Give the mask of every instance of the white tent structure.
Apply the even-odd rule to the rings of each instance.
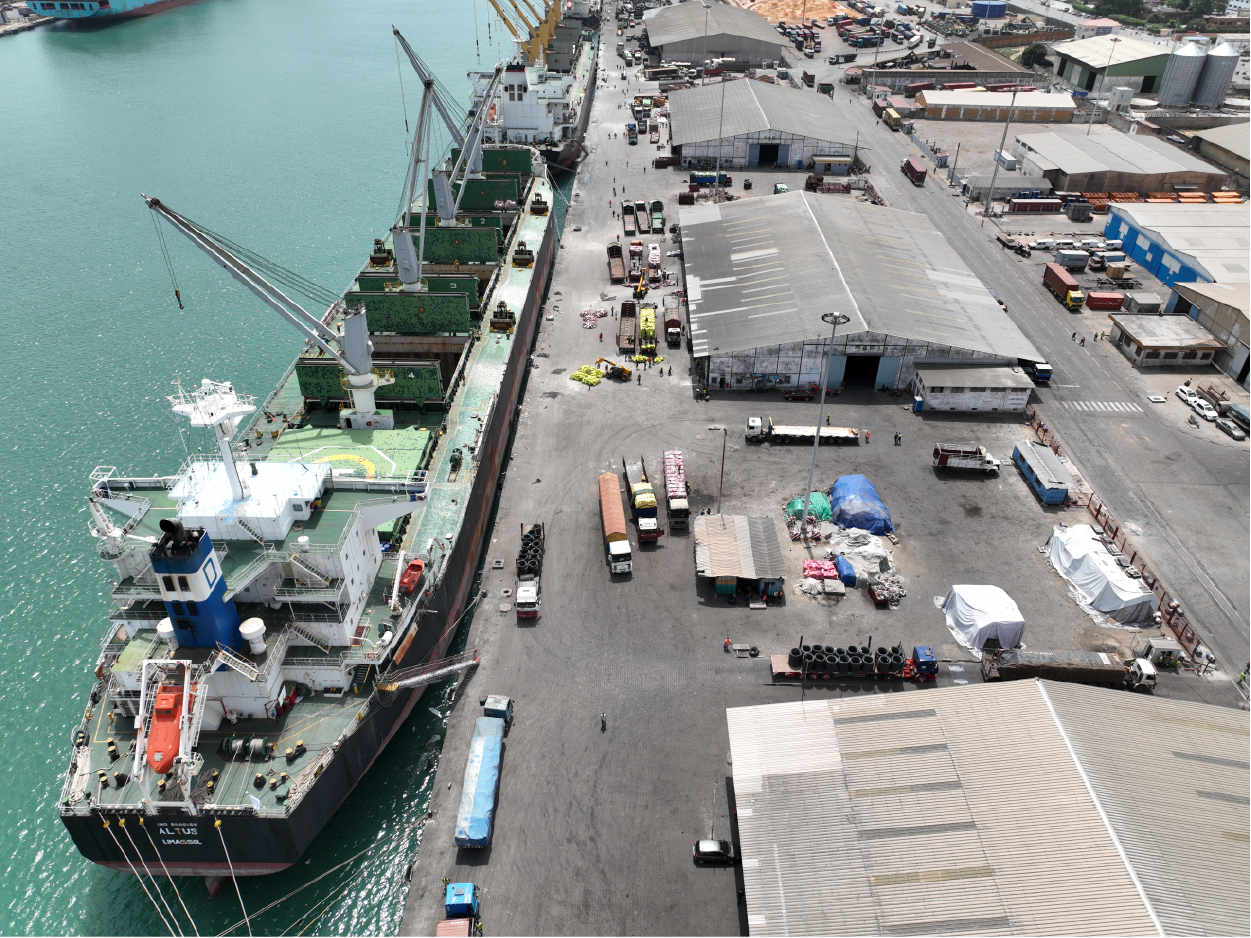
[[[1020,643],[1025,625],[1016,602],[1001,588],[988,585],[956,585],[951,587],[943,603],[948,626],[958,643],[978,654],[989,639],[996,638],[1002,648],[1012,648]]]
[[[1130,577],[1107,551],[1104,544],[1089,525],[1076,525],[1065,528],[1055,527],[1048,543],[1050,562],[1060,575],[1071,582],[1085,597],[1086,604],[1119,622],[1129,624],[1150,621],[1158,605],[1158,599],[1136,579]]]

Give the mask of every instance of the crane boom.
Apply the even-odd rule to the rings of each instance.
[[[525,40],[523,40],[518,30],[504,13],[497,0],[487,0],[495,10],[516,41],[524,44]]]
[[[408,58],[411,64],[423,83],[433,89],[435,80],[433,74],[420,59],[400,32],[393,25],[393,34]],[[433,102],[457,146],[464,147],[464,136],[461,128],[448,112],[446,107],[440,96],[436,92]]]

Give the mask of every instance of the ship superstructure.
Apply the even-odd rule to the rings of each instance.
[[[88,507],[100,557],[114,568],[113,603],[83,720],[76,729],[58,809],[78,848],[89,859],[118,870],[218,877],[274,872],[295,862],[387,743],[429,682],[472,664],[472,655],[444,658],[458,623],[477,600],[472,590],[555,250],[551,185],[533,148],[481,145],[482,121],[454,129],[455,148],[446,160],[427,158],[421,142],[437,107],[429,74],[406,189],[406,208],[348,289],[321,317],[311,316],[197,224],[153,198],[148,206],[306,335],[305,347],[274,392],[261,404],[218,375],[169,396],[173,411],[212,439],[210,452],[191,454],[173,475],[135,476],[102,465],[92,475]]]

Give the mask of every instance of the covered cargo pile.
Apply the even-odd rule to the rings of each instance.
[[[1012,648],[1020,644],[1024,627],[1024,621],[1017,605],[1006,592],[997,586],[985,585],[956,585],[951,587],[942,604],[948,626],[959,644],[978,654],[989,640],[995,639],[1001,648]]]
[[[457,816],[454,838],[458,847],[484,847],[490,845],[503,744],[504,720],[493,717],[480,717],[476,721],[463,781],[462,796]]]
[[[1156,596],[1121,567],[1089,525],[1075,525],[1067,528],[1055,527],[1047,544],[1050,563],[1060,575],[1071,582],[1081,594],[1079,601],[1123,624],[1150,622],[1158,604]]]
[[[841,528],[860,528],[878,536],[895,531],[890,514],[872,482],[862,475],[841,476],[830,489],[831,507],[831,520]]]
[[[810,517],[823,521],[832,521],[830,498],[823,492],[811,492],[809,498],[808,513]],[[802,496],[796,496],[787,503],[784,510],[787,516],[794,519],[801,519],[804,500]]]

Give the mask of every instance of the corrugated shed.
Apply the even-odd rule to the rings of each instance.
[[[1112,37],[1108,36],[1098,36],[1085,39],[1062,41],[1054,44],[1053,51],[1057,54],[1069,57],[1099,72],[1103,72],[1110,66],[1114,68],[1131,63],[1169,56],[1171,49],[1125,36]]]
[[[776,525],[772,518],[716,515],[699,515],[694,520],[696,575],[711,577],[729,576],[753,579],[773,579],[785,577],[785,570]]]
[[[1229,124],[1224,126],[1194,131],[1193,136],[1225,149],[1245,160],[1251,158],[1251,134],[1246,122]]]
[[[760,14],[714,1],[707,9],[700,3],[685,3],[645,12],[643,17],[649,41],[655,46],[663,46],[670,43],[703,38],[706,34],[713,43],[711,48],[718,48],[714,37],[721,35],[738,37],[778,46],[782,46],[782,38]]]
[[[671,143],[678,146],[730,138],[745,134],[771,131],[808,137],[836,144],[835,128],[846,124],[840,109],[829,97],[778,85],[750,80],[735,80],[727,82],[676,91],[670,94]]]
[[[1022,440],[1015,443],[1015,448],[1030,467],[1041,484],[1046,488],[1058,488],[1067,489],[1073,486],[1071,475],[1048,445],[1032,440]]]
[[[1187,154],[1163,140],[1147,135],[1106,134],[1087,136],[1076,133],[1017,134],[1016,140],[1034,159],[1035,154],[1068,175],[1075,175],[1107,172],[1144,175],[1183,173],[1223,174],[1210,164]]]
[[[1073,110],[1076,106],[1069,94],[1040,92],[1019,92],[1014,95],[1010,92],[978,92],[958,89],[949,91],[937,90],[925,90],[916,95],[918,107],[977,107],[985,109],[1001,108],[1006,109],[1014,107],[1019,111],[1041,110]]]
[[[1035,682],[1020,682],[841,700],[727,709],[749,926],[752,935],[1156,934],[1153,921]]]

